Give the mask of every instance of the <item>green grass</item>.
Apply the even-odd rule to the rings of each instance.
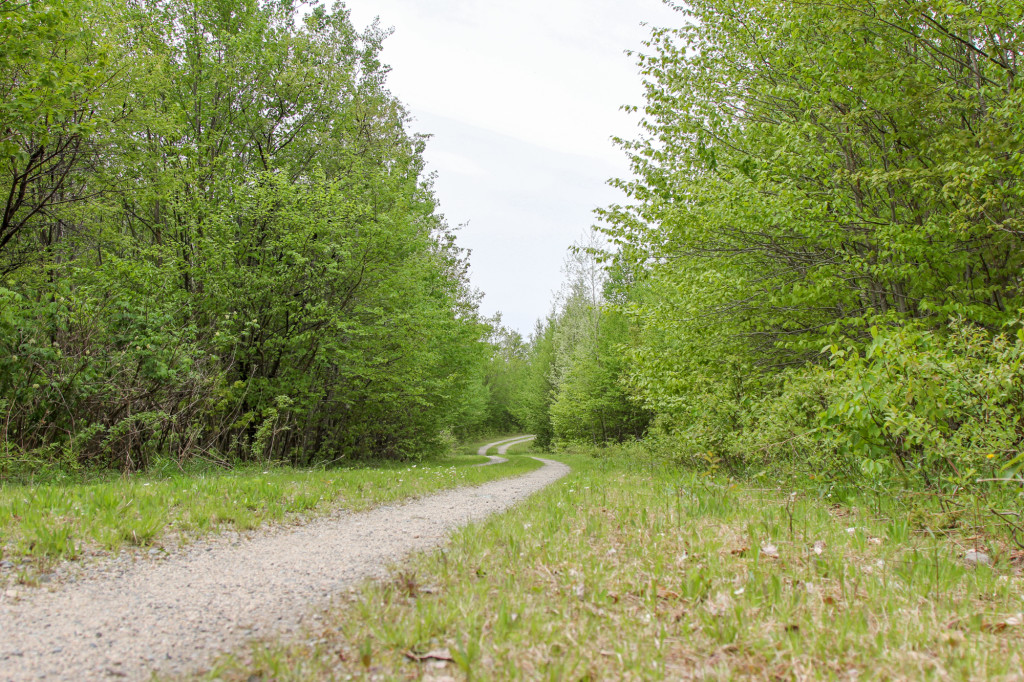
[[[856,509],[830,506],[801,492],[755,488],[667,469],[642,470],[622,461],[572,455],[560,457],[574,468],[571,475],[514,510],[460,531],[446,548],[395,569],[390,579],[369,582],[303,638],[255,645],[250,653],[224,658],[208,677],[224,679],[428,679],[434,675],[476,680],[721,679],[1021,679],[1024,665],[1019,614],[1024,609],[1019,557],[999,545],[984,545],[994,565],[970,567],[963,562],[962,551],[983,539],[918,533],[906,520],[876,518]]]
[[[340,508],[359,510],[400,499],[413,497],[461,485],[471,485],[532,470],[540,465],[533,460],[519,457],[498,466],[474,467],[487,459],[474,455],[479,444],[470,444],[461,450],[474,453],[411,464],[390,463],[334,469],[252,468],[184,474],[179,472],[154,473],[81,483],[0,484],[0,558],[31,565],[78,557],[84,551],[112,551],[127,546],[150,546],[224,529],[249,530],[269,522],[281,522],[294,515]]]

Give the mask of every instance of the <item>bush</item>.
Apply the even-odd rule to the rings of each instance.
[[[821,416],[822,433],[819,440],[854,462],[863,477],[950,492],[976,486],[978,479],[1000,478],[1000,472],[1021,466],[1020,446],[1024,436],[1024,330],[1017,323],[1015,332],[995,334],[956,321],[948,335],[909,327],[872,329],[872,340],[861,354],[852,344],[830,346],[831,369],[822,375],[837,396]]]

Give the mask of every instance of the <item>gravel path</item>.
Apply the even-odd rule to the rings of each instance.
[[[507,458],[499,456],[489,455],[486,453],[493,447],[498,446],[497,451],[498,455],[505,455],[510,447],[534,440],[536,436],[531,436],[511,438],[495,442],[481,446],[478,451],[478,455],[485,456],[491,461],[476,466],[485,466],[507,462]]]
[[[259,533],[252,539],[230,544],[214,539],[198,542],[184,554],[93,570],[78,583],[57,585],[52,592],[34,591],[22,599],[0,599],[0,679],[148,679],[153,672],[185,673],[202,669],[219,653],[241,646],[250,638],[295,630],[316,607],[328,604],[332,596],[370,576],[383,576],[386,565],[443,543],[453,529],[506,509],[568,473],[568,466],[542,459],[544,467],[523,476],[450,491],[357,514],[339,513],[313,521],[300,528]]]

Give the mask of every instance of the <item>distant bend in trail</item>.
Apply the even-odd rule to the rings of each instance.
[[[542,458],[543,467],[531,473],[470,488],[455,489],[408,502],[380,507],[364,513],[339,513],[316,520],[301,528],[261,532],[253,539],[231,545],[217,538],[196,543],[186,552],[161,561],[143,561],[133,564],[115,563],[76,584],[59,585],[53,592],[36,591],[22,601],[0,601],[0,680],[57,679],[149,679],[152,673],[177,674],[199,671],[221,653],[241,646],[250,638],[295,630],[319,606],[326,605],[334,594],[369,577],[383,576],[386,565],[441,544],[454,529],[508,508],[567,474],[568,466]]]
[[[498,464],[509,460],[499,455],[505,455],[510,447],[528,442],[534,440],[536,436],[530,435],[528,436],[519,436],[498,441],[481,446],[478,451],[478,455],[487,457],[490,461],[478,466],[485,466],[493,464]],[[488,454],[488,450],[496,446],[499,448],[497,450],[498,456]]]

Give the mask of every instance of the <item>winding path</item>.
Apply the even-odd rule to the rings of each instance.
[[[261,532],[251,539],[232,543],[216,538],[198,542],[186,552],[160,560],[142,560],[132,564],[113,564],[76,583],[59,585],[52,591],[35,591],[22,600],[0,599],[0,680],[55,679],[149,679],[152,673],[185,673],[200,670],[222,652],[242,646],[249,638],[293,631],[331,601],[332,596],[370,577],[383,575],[386,566],[414,552],[437,547],[457,528],[504,510],[566,475],[570,469],[561,463],[542,459],[544,467],[522,476],[444,492],[404,503],[385,506],[363,513],[341,513],[319,518],[300,528]]]
[[[502,457],[499,455],[505,455],[510,447],[532,441],[537,437],[530,435],[501,440],[481,446],[478,451],[478,455],[485,456],[491,461],[477,466],[485,466],[507,462],[507,458]],[[497,452],[499,456],[487,455],[488,451],[495,446],[498,446]]]

